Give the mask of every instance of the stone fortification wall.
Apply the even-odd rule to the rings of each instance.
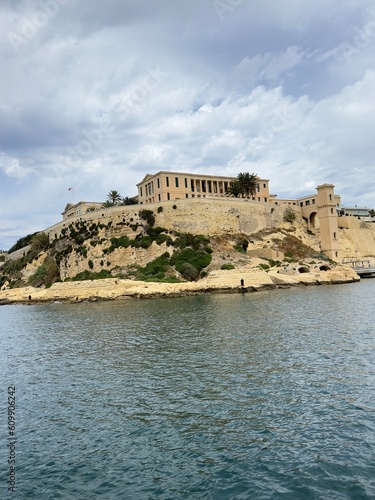
[[[341,216],[343,217],[338,217],[338,227],[341,229],[359,229],[361,226],[361,220],[355,217],[349,216]]]
[[[207,200],[199,199],[188,199],[184,200],[175,200],[153,204],[141,205],[122,206],[98,210],[79,217],[73,217],[48,228],[44,231],[49,235],[51,241],[56,237],[60,237],[62,229],[79,220],[84,220],[89,223],[98,223],[107,224],[111,222],[115,225],[125,220],[132,218],[134,223],[139,222],[139,211],[145,209],[153,211],[156,219],[155,226],[161,226],[171,230],[196,234],[205,234],[209,235],[238,233],[251,234],[266,228],[274,227],[282,224],[284,207],[267,204],[261,204],[250,200],[222,199],[218,200],[214,199]],[[158,212],[158,207],[162,207],[162,211]]]
[[[375,228],[373,224],[368,224],[368,228],[358,226],[357,228],[343,229],[340,232],[340,241],[342,254],[343,258],[355,258],[375,257]],[[375,264],[375,260],[371,261]],[[356,220],[359,224],[360,221]]]
[[[28,245],[24,247],[13,252],[9,254],[6,254],[5,260],[16,260],[23,257],[29,250],[31,246],[32,245]]]

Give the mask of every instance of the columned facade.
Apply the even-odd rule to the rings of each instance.
[[[156,203],[164,201],[191,198],[213,198],[226,196],[227,188],[238,178],[234,177],[202,175],[178,172],[161,171],[153,175],[148,174],[141,182],[137,184],[139,204]],[[269,180],[259,179],[257,185],[257,193],[252,199],[259,202],[268,203],[270,199],[269,190]]]

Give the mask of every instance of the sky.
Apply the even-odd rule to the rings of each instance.
[[[270,192],[281,198],[296,198],[314,193],[317,184],[332,183],[344,206],[375,207],[375,50],[375,4],[370,0],[207,0],[0,0],[0,249],[8,250],[20,237],[46,228],[61,220],[66,204],[81,201],[105,201],[109,190],[118,190],[123,197],[137,195],[136,185],[147,174],[163,170],[237,176],[238,172],[250,172],[270,181]]]

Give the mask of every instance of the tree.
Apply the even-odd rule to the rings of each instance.
[[[243,197],[247,198],[254,197],[257,191],[258,183],[259,180],[257,174],[251,174],[247,172],[245,173],[239,173],[236,180],[232,182],[227,190],[227,194],[236,197]]]
[[[107,200],[108,201],[106,201],[102,204],[102,208],[109,208],[113,206],[113,203]]]
[[[241,192],[240,191],[240,186],[238,181],[237,180],[232,182],[231,183],[226,192],[228,195],[236,197],[236,198],[240,196]]]
[[[247,198],[254,197],[257,191],[258,178],[257,174],[245,172],[246,173],[239,173],[237,177],[237,181],[239,184],[240,193],[242,196]]]
[[[283,216],[284,221],[286,222],[293,223],[296,219],[296,213],[292,207],[291,206],[287,206],[284,211]]]
[[[47,234],[43,232],[39,232],[41,233],[34,234],[31,239],[31,250],[39,253],[43,251],[44,250],[46,250],[49,245],[49,238]]]
[[[125,196],[127,197],[122,198],[122,200],[121,204],[124,205],[133,205],[137,204],[137,199],[136,201],[135,197],[131,197]]]
[[[120,194],[117,190],[111,190],[107,195],[108,200],[114,205],[121,202],[122,198]]]
[[[371,217],[375,217],[375,210],[374,209],[370,209],[369,212],[369,213]]]

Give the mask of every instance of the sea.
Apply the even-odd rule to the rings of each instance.
[[[58,303],[0,307],[0,499],[109,499],[208,499],[322,499],[326,500],[375,499],[375,278],[351,284],[303,287],[239,294],[208,294],[176,298],[136,299],[73,304]]]

